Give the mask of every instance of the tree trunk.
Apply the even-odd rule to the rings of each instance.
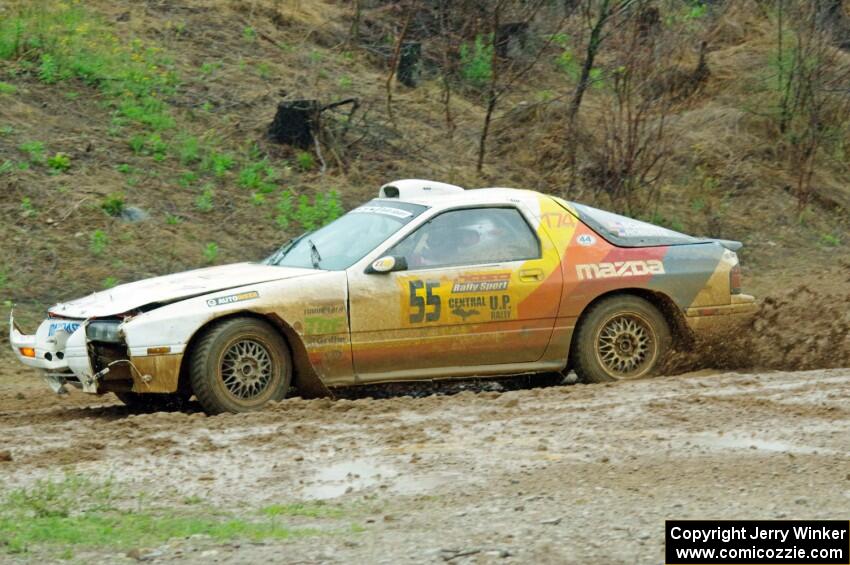
[[[268,130],[268,137],[274,141],[305,149],[312,147],[314,143],[314,137],[319,127],[319,118],[321,110],[321,106],[317,100],[294,100],[279,103],[275,117]]]
[[[399,83],[412,88],[417,86],[419,80],[421,55],[421,42],[406,42],[402,44],[400,52],[397,74],[397,79]]]
[[[483,164],[486,151],[486,143],[489,131],[492,115],[495,109],[497,101],[497,96],[492,92],[489,97],[482,131],[479,142],[476,170],[480,174],[483,169]]]

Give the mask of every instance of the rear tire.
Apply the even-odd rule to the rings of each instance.
[[[291,357],[286,343],[277,331],[267,322],[253,318],[233,318],[215,324],[204,330],[190,353],[189,377],[195,395],[206,412],[213,414],[228,412],[235,413],[259,410],[270,401],[280,400],[284,398],[289,389],[292,373]]]
[[[571,356],[573,366],[580,380],[584,382],[596,383],[638,378],[652,375],[669,350],[671,342],[670,328],[663,315],[648,300],[632,295],[619,295],[603,299],[592,307],[581,319],[572,343]]]

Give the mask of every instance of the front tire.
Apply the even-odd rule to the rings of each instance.
[[[663,315],[648,300],[632,295],[619,295],[604,299],[596,304],[582,317],[573,340],[571,355],[573,366],[580,380],[584,382],[596,383],[638,378],[652,375],[668,352],[671,342],[670,329]]]
[[[216,323],[205,330],[192,349],[190,358],[189,375],[193,391],[204,410],[210,414],[247,412],[260,409],[270,401],[283,399],[289,389],[292,373],[291,357],[286,343],[277,331],[267,322],[252,318],[235,318]]]

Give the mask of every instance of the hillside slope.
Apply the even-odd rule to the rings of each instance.
[[[429,61],[418,88],[393,85],[392,117],[386,103],[387,56],[402,15],[390,2],[368,8],[363,24],[375,36],[390,35],[381,45],[349,45],[351,5],[336,2],[187,0],[177,1],[6,2],[0,17],[0,300],[16,304],[29,324],[52,302],[147,276],[213,264],[261,258],[302,229],[324,221],[370,197],[384,181],[408,177],[433,178],[468,186],[509,185],[560,193],[567,185],[567,172],[546,153],[559,144],[566,97],[574,83],[558,66],[558,52],[545,52],[533,70],[499,105],[483,172],[475,172],[477,145],[485,109],[479,96],[460,90],[450,99],[456,129],[450,140],[446,128],[440,76]],[[701,30],[711,41],[707,59],[711,74],[697,98],[671,118],[672,154],[660,183],[662,200],[650,219],[684,231],[742,240],[749,288],[764,293],[816,275],[845,285],[834,266],[848,259],[850,176],[846,155],[837,153],[820,164],[813,178],[819,196],[801,214],[789,188],[793,183],[786,164],[776,156],[774,135],[758,115],[755,83],[768,63],[771,29],[766,16],[742,1],[741,8],[722,15]],[[338,132],[338,144],[300,150],[268,141],[266,132],[280,100],[317,99],[326,103],[353,97],[360,106],[350,119],[347,105],[326,113],[330,131]],[[607,109],[591,91],[581,117],[588,129]],[[581,183],[569,196],[608,207],[613,203]]]

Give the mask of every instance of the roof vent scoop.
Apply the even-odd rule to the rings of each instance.
[[[455,194],[465,191],[462,187],[454,185],[427,180],[413,179],[404,179],[389,183],[381,187],[378,198],[419,199],[434,197],[440,195]]]

